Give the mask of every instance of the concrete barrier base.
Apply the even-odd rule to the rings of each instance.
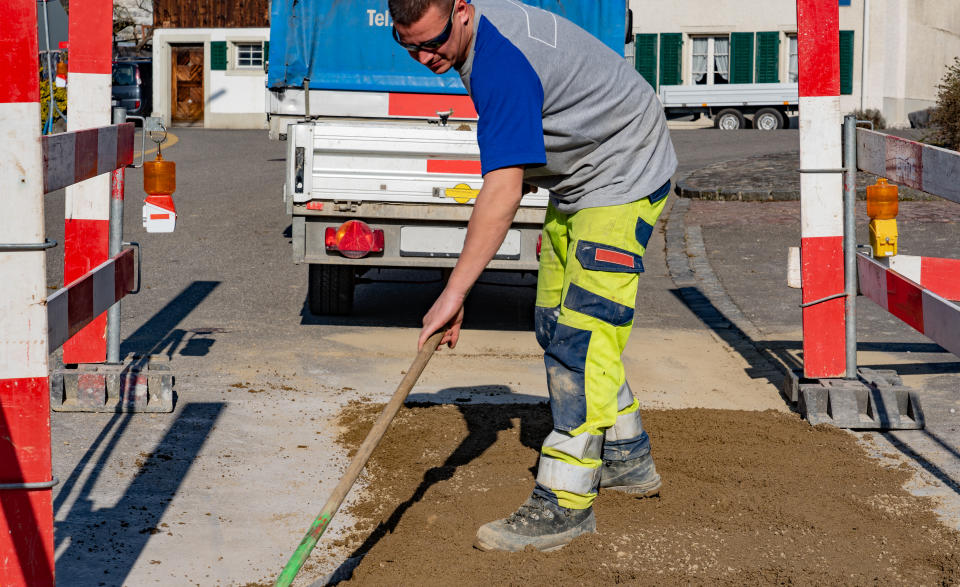
[[[123,364],[82,364],[71,366],[62,366],[54,369],[50,377],[51,408],[55,411],[68,412],[173,412],[173,387],[174,377],[168,366],[143,358]]]
[[[785,379],[785,396],[796,399],[798,411],[813,425],[826,424],[842,428],[887,430],[898,429],[923,429],[924,419],[918,395],[903,384],[896,372],[892,370],[877,370],[864,368],[858,370],[857,380],[837,379],[808,380],[802,378],[802,374],[795,371]]]

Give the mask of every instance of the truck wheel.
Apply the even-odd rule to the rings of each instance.
[[[355,270],[352,266],[340,265],[333,265],[309,264],[308,301],[310,312],[315,315],[346,315],[351,312],[355,285]]]
[[[777,110],[770,108],[765,108],[757,111],[754,117],[753,124],[754,128],[760,130],[775,130],[783,128],[784,124],[784,119],[782,114]]]
[[[736,130],[745,128],[745,120],[743,115],[739,110],[730,108],[722,110],[715,116],[715,128],[726,130]]]

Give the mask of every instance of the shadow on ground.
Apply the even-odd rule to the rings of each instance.
[[[409,497],[395,508],[384,521],[378,524],[367,537],[332,574],[316,585],[336,584],[348,579],[364,555],[384,537],[393,532],[408,509],[423,499],[429,489],[440,482],[451,479],[458,468],[467,465],[494,445],[500,433],[518,427],[520,442],[526,447],[538,450],[552,427],[552,419],[547,405],[541,397],[512,393],[510,388],[505,386],[488,386],[487,391],[494,394],[510,394],[515,403],[495,405],[456,403],[457,408],[462,415],[468,429],[467,435],[440,466],[431,468],[424,473],[421,482]],[[475,392],[475,388],[450,388],[438,391],[437,395],[457,397],[466,397]],[[409,402],[406,407],[428,407],[438,404],[431,402]],[[536,476],[535,467],[530,467],[531,478]]]
[[[105,473],[117,474],[110,465],[113,454],[128,433],[136,433],[135,427],[128,431],[132,423],[141,416],[132,413],[116,414],[103,429],[64,483],[54,503],[56,559],[56,574],[64,584],[81,586],[123,585],[152,535],[168,531],[157,527],[226,406],[223,402],[186,403],[152,452],[139,454],[138,469],[121,497],[111,507],[98,507],[96,498],[112,480],[103,478]],[[91,472],[78,488],[83,472],[88,468]]]
[[[301,311],[301,325],[364,326],[418,328],[424,316],[443,289],[443,278],[441,270],[419,269],[398,269],[370,270],[357,284],[354,297],[353,310],[349,316],[321,316],[310,313],[308,300],[305,298]],[[532,331],[536,290],[536,276],[502,271],[485,271],[467,299],[463,328]]]

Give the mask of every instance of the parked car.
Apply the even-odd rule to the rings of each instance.
[[[152,113],[152,62],[148,59],[119,59],[113,62],[112,71],[112,106],[123,106],[129,115],[148,116]]]

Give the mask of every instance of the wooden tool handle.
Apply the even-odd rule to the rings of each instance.
[[[275,587],[286,587],[290,585],[342,503],[377,446],[431,357],[437,348],[445,332],[441,330],[430,336],[424,344],[391,398],[377,419],[358,450],[352,461],[298,547],[276,581]]]

